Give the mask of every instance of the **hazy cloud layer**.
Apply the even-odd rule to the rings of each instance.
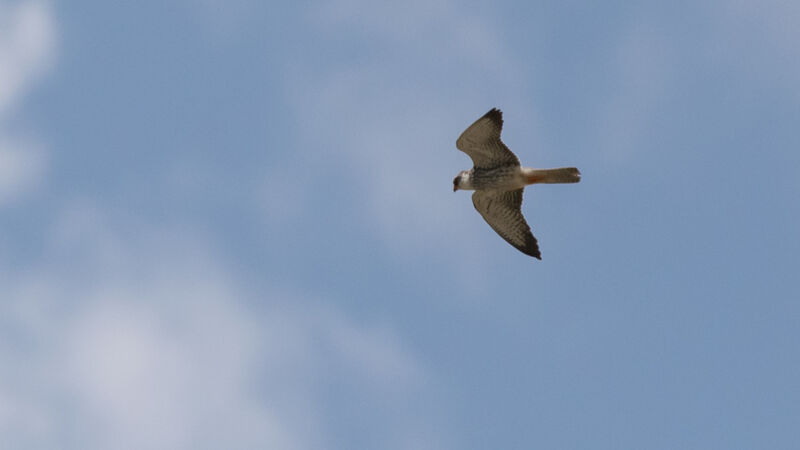
[[[144,2],[128,14],[90,2],[0,1],[0,206],[4,206],[0,251],[0,448],[134,449],[273,448],[639,448],[643,447],[756,448],[765,441],[790,449],[796,440],[797,309],[794,261],[797,250],[797,139],[798,8],[781,1],[666,4],[416,1],[395,4],[348,0],[269,4],[252,0]],[[584,173],[582,184],[526,190],[525,211],[547,254],[543,262],[531,260],[504,243],[474,211],[467,192],[452,193],[451,179],[471,161],[454,147],[459,132],[494,105],[506,111],[505,141],[527,165],[576,164]]]
[[[3,282],[7,296],[2,305],[3,345],[0,349],[0,430],[10,447],[111,448],[187,448],[254,447],[310,449],[326,445],[329,417],[320,389],[330,382],[341,384],[343,391],[369,404],[369,396],[391,397],[419,390],[426,382],[425,372],[402,342],[385,327],[357,324],[332,307],[320,307],[298,295],[248,291],[217,259],[202,238],[178,229],[161,230],[136,222],[123,224],[84,202],[65,209],[55,221],[46,246],[50,264],[10,273]],[[408,411],[398,411],[385,419],[405,427]]]

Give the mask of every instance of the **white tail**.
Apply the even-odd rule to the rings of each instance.
[[[532,169],[526,168],[524,172],[527,184],[546,183],[575,183],[580,181],[581,177],[580,171],[576,168],[571,167],[567,168],[541,169]]]

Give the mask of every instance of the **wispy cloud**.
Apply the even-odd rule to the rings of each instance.
[[[466,66],[481,72],[488,72],[497,77],[514,76],[514,63],[497,30],[493,30],[490,17],[481,16],[480,12],[449,0],[422,1],[418,0],[402,3],[378,3],[361,0],[331,0],[314,2],[310,15],[313,23],[328,33],[340,33],[344,30],[359,33],[367,37],[380,40],[397,49],[413,49],[416,58],[423,59],[429,57],[450,59],[457,58],[462,68]]]
[[[7,295],[1,307],[0,331],[5,335],[0,350],[0,430],[11,447],[112,448],[184,448],[259,447],[297,449],[325,447],[327,420],[324,390],[329,383],[345,384],[355,397],[380,393],[382,399],[418,389],[426,383],[426,372],[396,335],[385,327],[357,323],[332,307],[321,308],[301,295],[251,290],[235,279],[202,237],[183,230],[157,229],[129,218],[114,219],[85,201],[68,207],[55,221],[47,243],[47,262],[25,270],[12,270],[2,281]],[[406,423],[403,413],[387,418]]]
[[[259,2],[252,0],[182,0],[188,10],[201,20],[202,22],[215,37],[224,39],[236,36],[249,22],[258,6]]]
[[[793,2],[770,0],[761,2],[749,1],[728,2],[721,9],[714,3],[714,11],[723,13],[713,15],[716,36],[719,41],[717,47],[730,63],[734,64],[738,69],[749,73],[752,77],[790,92],[796,99],[800,98],[800,87],[797,82],[800,72],[800,48],[796,45],[800,37],[800,4]]]
[[[0,207],[10,202],[39,185],[44,176],[46,165],[46,154],[39,143],[30,138],[13,138],[4,134],[0,130]]]
[[[612,63],[616,69],[615,84],[610,91],[608,99],[597,116],[603,118],[601,124],[601,147],[607,150],[603,156],[618,160],[625,160],[647,148],[641,140],[652,123],[653,115],[661,103],[666,100],[673,71],[674,58],[668,37],[650,23],[646,17],[632,23],[626,32],[621,34]]]
[[[466,253],[478,251],[473,243],[467,244],[472,232],[486,232],[486,227],[475,214],[469,199],[452,194],[451,181],[458,171],[471,166],[470,159],[455,148],[455,140],[463,129],[492,106],[498,97],[512,88],[519,73],[507,47],[494,28],[491,19],[446,0],[412,6],[343,0],[316,3],[308,11],[308,25],[314,40],[351,40],[364,48],[364,57],[338,59],[337,64],[319,67],[312,58],[296,57],[287,72],[288,98],[299,131],[299,147],[309,149],[297,158],[315,162],[308,170],[318,170],[317,179],[324,179],[327,173],[348,173],[347,180],[358,195],[356,214],[395,255],[402,257],[426,251],[445,256],[455,271],[474,272],[462,266],[472,264]],[[380,42],[378,53],[370,52],[371,42]]]
[[[0,50],[0,116],[7,114],[16,101],[32,87],[34,81],[50,67],[54,57],[55,31],[51,8],[48,3],[40,1],[26,1],[15,5],[13,4],[0,3]]]
[[[0,2],[0,206],[9,202],[38,185],[42,180],[47,159],[41,145],[36,138],[22,137],[10,132],[13,111],[27,92],[31,89],[42,75],[52,66],[55,52],[55,27],[52,10],[48,2],[31,0],[19,3]]]

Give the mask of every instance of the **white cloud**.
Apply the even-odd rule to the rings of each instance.
[[[55,32],[51,9],[48,3],[33,0],[22,2],[16,5],[0,2],[0,118],[6,115],[19,99],[23,95],[32,87],[34,81],[48,69],[53,61],[55,40]]]
[[[43,179],[47,157],[36,139],[15,137],[9,134],[9,118],[18,103],[53,63],[55,40],[55,31],[51,8],[48,3],[40,1],[27,1],[16,4],[0,3],[0,207],[37,186]]]
[[[331,306],[321,307],[299,295],[248,291],[220,262],[202,238],[186,231],[153,229],[130,219],[114,220],[87,204],[72,206],[55,222],[42,265],[4,276],[4,300],[0,307],[0,433],[11,448],[154,448],[258,448],[305,449],[325,447],[327,440],[324,389],[331,381],[350,386],[352,396],[368,402],[373,395],[386,400],[424,387],[427,373],[397,336],[385,327],[357,323]],[[402,411],[388,418],[390,427],[406,427],[408,420]]]

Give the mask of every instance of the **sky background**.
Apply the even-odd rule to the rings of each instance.
[[[800,3],[784,1],[569,2],[420,0],[388,3],[365,1],[145,0],[140,2],[0,0],[0,447],[12,449],[531,449],[794,449],[800,441],[800,264]],[[543,262],[523,255],[501,240],[473,209],[468,192],[452,193],[452,178],[472,163],[454,144],[462,130],[494,106],[505,111],[504,141],[528,167],[579,166],[581,184],[528,187],[523,210],[541,245]]]

